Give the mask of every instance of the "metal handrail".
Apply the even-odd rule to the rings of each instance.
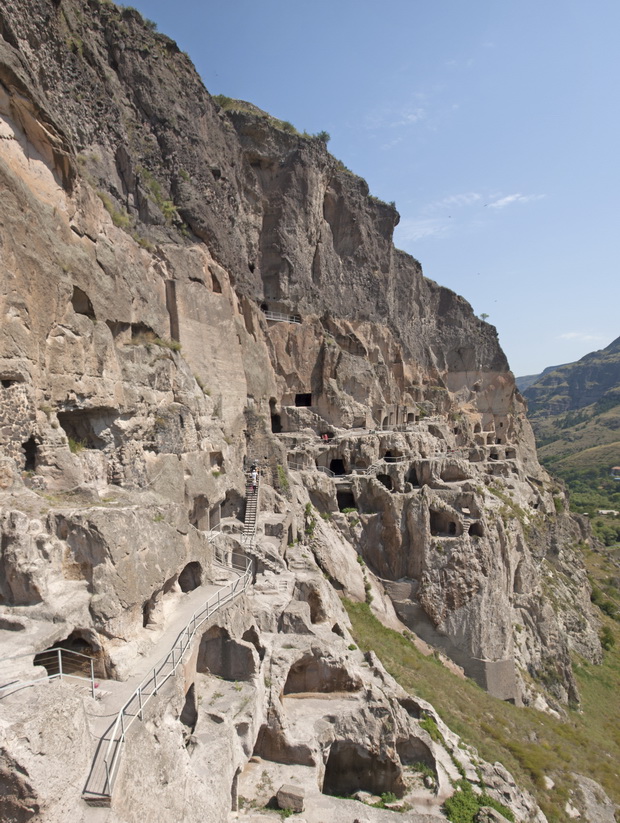
[[[42,652],[26,653],[1,659],[0,666],[6,662],[27,658],[39,658],[36,664],[45,668],[45,663],[40,660],[44,657],[51,665],[57,660],[58,672],[44,675],[28,680],[18,680],[0,687],[0,693],[7,690],[20,688],[51,680],[69,678],[83,680],[90,678],[71,673],[68,669],[66,664],[71,661],[71,656],[79,657],[90,662],[90,676],[91,692],[94,699],[95,695],[94,658],[72,650],[56,647]],[[70,658],[63,668],[63,655]]]
[[[330,469],[326,467],[316,465],[316,469],[319,471],[325,474],[330,477],[336,477],[335,472],[334,472]]]
[[[194,613],[175,641],[171,650],[144,678],[120,710],[111,731],[109,742],[103,759],[105,770],[105,782],[103,792],[97,793],[85,789],[85,794],[92,795],[97,794],[103,797],[111,797],[123,746],[129,729],[136,718],[143,719],[144,707],[149,701],[176,672],[187,649],[193,640],[197,631],[210,616],[245,590],[251,582],[251,561],[240,556],[244,566],[243,572],[233,566],[227,566],[214,560],[218,564],[239,573],[238,577],[209,598],[200,610]],[[137,711],[131,712],[132,705]],[[236,555],[232,554],[231,563]]]
[[[297,471],[306,471],[311,470],[315,467],[311,466],[305,466],[301,464],[291,461],[287,461],[287,466],[290,470]]]
[[[280,312],[276,312],[269,310],[263,310],[266,319],[275,321],[280,322],[288,322],[292,323],[301,324],[301,317],[298,315],[288,315]]]

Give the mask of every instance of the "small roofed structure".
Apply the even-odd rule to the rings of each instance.
[[[611,472],[611,476],[616,480],[620,480],[620,466],[615,466],[617,467],[612,467]]]

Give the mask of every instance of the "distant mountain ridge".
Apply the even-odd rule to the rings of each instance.
[[[564,479],[575,490],[579,478],[587,474],[595,485],[608,475],[611,467],[620,464],[620,336],[605,348],[588,354],[576,362],[547,370],[522,393],[528,402],[528,413],[535,432],[539,456],[545,466]]]
[[[567,364],[561,364],[563,365],[558,365],[547,367],[540,373],[532,375],[526,375],[514,378],[518,390],[522,393],[542,377],[547,374],[558,369]]]
[[[583,408],[597,402],[609,392],[613,392],[620,387],[620,336],[604,349],[589,353],[576,362],[546,369],[538,378],[522,389],[528,404],[530,417],[535,417],[540,414],[558,414]],[[518,379],[524,381],[528,377]]]

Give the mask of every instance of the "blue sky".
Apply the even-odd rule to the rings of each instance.
[[[460,293],[495,325],[515,375],[536,373],[548,366],[572,361],[620,336],[620,48],[620,2],[614,0],[337,0],[135,0],[131,3],[189,53],[209,92],[248,100],[303,131],[331,133],[330,151],[369,183],[372,194],[395,203],[401,215],[394,243],[420,260],[426,276]]]

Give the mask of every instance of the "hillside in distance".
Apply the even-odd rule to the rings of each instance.
[[[571,492],[571,506],[576,512],[598,515],[599,509],[620,510],[620,483],[612,478],[611,469],[620,464],[620,337],[603,350],[592,352],[575,362],[543,373],[540,378],[523,392],[528,401],[530,418],[535,432],[540,459],[547,468],[566,482]],[[615,516],[599,516],[594,522],[595,531],[604,542],[610,545],[620,538],[620,523]]]

